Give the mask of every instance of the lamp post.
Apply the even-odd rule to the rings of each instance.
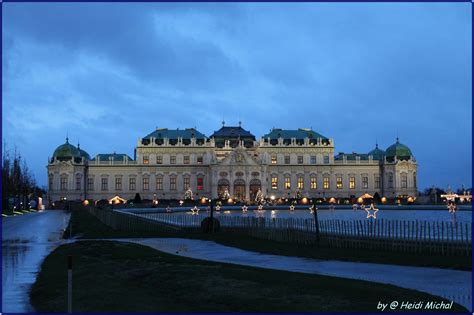
[[[315,222],[316,240],[317,244],[319,247],[320,239],[320,234],[318,216],[318,212],[316,208],[316,200],[317,199],[313,198],[311,200],[312,205],[314,208],[314,209],[313,213]]]

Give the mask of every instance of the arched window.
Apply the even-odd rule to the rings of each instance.
[[[66,191],[68,187],[67,188],[68,184],[67,186],[68,179],[68,175],[64,174],[62,174],[60,178],[60,190],[65,191]]]
[[[414,188],[417,188],[417,175],[415,171],[413,174],[413,184]]]

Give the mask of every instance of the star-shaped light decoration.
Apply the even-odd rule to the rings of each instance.
[[[271,217],[272,219],[276,218],[276,212],[277,211],[273,210],[271,212]]]
[[[258,205],[258,210],[261,211],[263,210],[263,205]]]
[[[248,211],[248,207],[245,205],[243,205],[242,208],[243,213],[246,213]]]
[[[295,207],[292,203],[289,208],[290,211],[294,211],[295,209]]]
[[[376,218],[376,213],[380,210],[376,208],[375,209],[373,202],[368,208],[364,208],[364,209],[367,213],[367,219],[371,218],[372,216],[375,220]]]
[[[315,213],[313,212],[315,211],[319,210],[318,209],[315,205],[311,205],[309,208],[311,214]]]
[[[221,208],[220,205],[217,205],[216,207],[216,211],[220,211]]]
[[[450,213],[455,213],[457,209],[456,204],[454,203],[449,203],[447,207],[448,207],[449,214]]]
[[[194,206],[194,207],[189,210],[191,210],[191,214],[194,215],[198,215],[200,209],[196,206]]]
[[[353,209],[355,212],[358,208],[358,205],[357,204],[353,204]]]
[[[168,213],[172,212],[171,208],[168,206],[167,205],[166,212]]]

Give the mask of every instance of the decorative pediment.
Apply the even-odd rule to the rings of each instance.
[[[259,165],[258,161],[257,161],[243,149],[238,148],[232,151],[223,159],[217,164],[222,165],[240,165],[255,166]]]

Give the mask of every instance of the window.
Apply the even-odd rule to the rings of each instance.
[[[329,180],[329,176],[324,176],[323,181],[323,188],[325,189],[329,189],[330,184]]]
[[[277,190],[278,188],[278,177],[276,176],[272,176],[271,179],[271,186],[273,190]]]
[[[324,164],[329,164],[329,157],[330,156],[326,155],[324,157]]]
[[[285,180],[284,185],[285,185],[285,189],[291,189],[291,180],[289,176],[285,176]]]
[[[375,189],[380,189],[380,176],[377,176],[377,174],[374,178],[374,183]]]
[[[131,177],[130,179],[129,177],[129,189],[132,190],[136,190],[136,179],[135,177]]]
[[[163,162],[162,156],[160,155],[156,157],[156,163],[158,164],[162,164]]]
[[[190,156],[186,155],[185,157],[184,155],[184,161],[183,159],[184,164],[190,164]]]
[[[143,177],[142,182],[143,186],[143,190],[145,191],[149,190],[149,177]]]
[[[304,177],[301,176],[297,178],[297,185],[298,189],[304,189]]]
[[[81,190],[81,177],[80,175],[76,175],[76,190]]]
[[[120,177],[116,177],[115,180],[115,190],[122,190],[122,178]]]
[[[170,156],[170,164],[176,164],[176,156]]]
[[[310,181],[310,188],[313,189],[317,189],[317,177],[315,176],[311,176]]]
[[[156,190],[163,190],[163,178],[161,177],[157,177],[156,180]]]
[[[149,164],[149,156],[148,155],[144,155],[143,158],[143,164]]]
[[[199,164],[203,164],[203,156],[198,156],[197,159],[197,163]]]
[[[101,190],[104,191],[108,190],[108,178],[101,178]]]
[[[343,187],[342,177],[341,176],[337,176],[336,179],[336,188],[338,189],[342,189]]]
[[[285,164],[290,164],[290,156],[288,155],[284,157]]]
[[[303,164],[303,156],[298,156],[297,159],[298,164]]]
[[[197,190],[203,190],[204,183],[203,180],[204,180],[203,177],[198,177],[197,180]]]
[[[277,156],[276,155],[272,155],[271,158],[271,164],[277,164]]]
[[[312,164],[316,164],[317,162],[316,156],[311,156],[310,159],[310,163]]]
[[[365,189],[369,188],[368,187],[368,178],[367,176],[363,176],[362,179],[362,187]]]
[[[49,190],[53,190],[54,177],[51,173],[49,176]]]
[[[349,188],[351,189],[355,189],[355,177],[353,176],[352,175],[349,179]]]
[[[94,178],[92,177],[88,177],[87,187],[89,191],[93,191],[94,189]]]
[[[393,188],[393,175],[394,174],[390,173],[388,175],[388,188]]]
[[[190,186],[190,178],[188,177],[184,177],[183,186],[183,188],[186,192],[187,188],[188,190]]]
[[[170,190],[176,190],[176,177],[171,177],[170,180]]]
[[[406,173],[402,173],[401,176],[401,188],[407,188],[407,175]]]
[[[418,187],[417,186],[417,176],[415,171],[413,174],[413,180],[414,188]]]
[[[67,190],[67,179],[68,179],[66,175],[62,175],[64,176],[61,176],[60,181],[60,190]]]

